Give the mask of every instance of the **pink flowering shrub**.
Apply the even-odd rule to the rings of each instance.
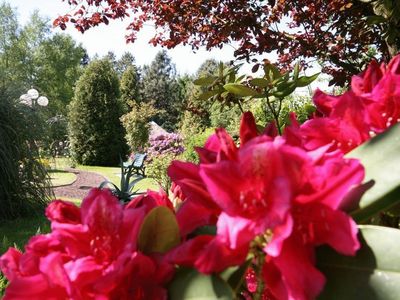
[[[174,155],[176,156],[184,152],[184,150],[182,138],[179,134],[175,133],[166,133],[162,134],[152,135],[149,138],[149,148],[146,150],[150,158],[168,154]]]
[[[331,96],[319,91],[316,92],[313,99],[319,114],[320,115],[304,123],[301,127],[301,134],[304,140],[304,146],[308,149],[314,149],[327,144],[331,145],[331,149],[339,149],[345,153],[348,152],[377,134],[381,133],[394,124],[400,122],[400,55],[398,55],[387,65],[383,64],[379,65],[376,61],[373,61],[364,72],[359,75],[353,77],[351,83],[351,90],[339,96]]]
[[[167,299],[167,294],[162,285],[169,280],[173,273],[173,266],[163,262],[158,256],[147,255],[138,249],[138,232],[146,214],[150,209],[159,205],[168,205],[169,200],[157,195],[156,199],[151,195],[124,206],[107,190],[93,189],[83,201],[81,209],[70,203],[58,200],[51,202],[46,211],[46,215],[51,222],[52,233],[45,235],[39,235],[32,238],[26,246],[24,254],[12,247],[0,258],[0,267],[10,282],[5,295],[4,299]]]
[[[204,273],[220,272],[230,266],[239,265],[245,262],[249,252],[261,259],[259,267],[264,269],[263,278],[271,294],[277,299],[312,299],[322,290],[325,280],[323,275],[314,266],[314,248],[325,243],[344,255],[354,255],[359,246],[356,223],[339,208],[351,188],[361,183],[364,176],[364,169],[357,160],[345,159],[340,151],[326,152],[327,148],[312,153],[292,143],[284,137],[272,137],[266,134],[258,135],[254,119],[249,112],[243,116],[241,128],[241,144],[238,148],[225,130],[219,129],[208,141],[203,149],[199,150],[201,164],[174,162],[169,169],[169,174],[176,184],[181,187],[186,199],[177,213],[177,219],[183,233],[200,226],[216,225],[218,233],[214,236],[201,235],[185,241],[167,255],[171,262],[194,267]],[[297,272],[300,267],[303,271]]]
[[[315,299],[323,290],[328,277],[316,266],[317,247],[329,247],[341,255],[354,256],[362,245],[357,225],[347,212],[350,207],[356,207],[365,188],[362,183],[366,171],[359,160],[348,158],[344,155],[376,134],[380,134],[400,120],[400,55],[385,66],[373,62],[364,73],[353,78],[351,90],[340,96],[330,96],[318,91],[313,98],[318,110],[313,118],[301,125],[294,114],[290,114],[291,122],[279,136],[277,127],[271,123],[261,130],[250,111],[243,114],[240,126],[240,145],[222,127],[209,137],[204,146],[196,149],[199,156],[199,163],[175,161],[168,167],[168,174],[172,181],[172,193],[178,205],[173,206],[166,193],[150,191],[123,204],[107,190],[92,189],[79,208],[70,203],[58,200],[51,202],[45,213],[51,223],[52,233],[34,236],[26,245],[24,253],[11,247],[0,259],[0,268],[9,281],[4,299],[167,299],[183,290],[180,299],[184,298],[186,285],[178,285],[186,268],[192,268],[219,281],[210,281],[209,287],[222,282],[222,273],[232,267],[242,267],[241,277],[245,284],[229,288],[228,295],[246,299],[293,300]],[[164,155],[181,151],[179,137],[174,135],[153,140],[153,153]],[[186,280],[199,273],[189,273]],[[197,283],[205,284],[204,276]]]

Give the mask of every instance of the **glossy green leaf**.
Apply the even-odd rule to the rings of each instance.
[[[164,206],[158,206],[151,210],[144,219],[139,232],[138,245],[139,249],[146,254],[151,253],[164,253],[180,243],[179,227],[174,214],[170,209]]]
[[[276,88],[278,89],[277,91],[272,93],[272,94],[274,97],[282,99],[287,96],[291,94],[296,88],[296,82],[286,82],[284,83],[283,83]]]
[[[203,86],[207,86],[213,84],[217,78],[218,77],[213,76],[210,76],[206,77],[202,77],[195,80],[194,81],[193,83],[196,85]]]
[[[209,91],[207,91],[199,95],[198,98],[200,100],[207,100],[212,97],[218,94],[220,92],[216,89]]]
[[[240,83],[246,76],[247,75],[243,75],[239,76],[239,77],[235,79],[235,83]]]
[[[263,78],[255,78],[251,80],[250,79],[250,84],[254,85],[255,86],[264,88],[269,86],[269,84],[268,80],[267,80]]]
[[[355,299],[370,300],[399,300],[400,290],[400,230],[386,227],[367,225],[360,225],[360,240],[362,247],[354,257],[340,255],[330,248],[326,247],[321,247],[317,252],[317,266],[325,275],[327,279],[326,285],[322,293],[318,299],[325,300],[351,300]]]
[[[317,73],[311,76],[303,76],[299,78],[298,79],[296,82],[297,83],[297,87],[303,87],[307,86],[313,82],[315,80],[316,80],[320,73]]]
[[[376,136],[367,142],[345,155],[350,158],[355,158],[359,159],[365,168],[366,173],[365,177],[365,181],[373,180],[376,182],[362,197],[358,208],[351,213],[353,217],[357,221],[362,221],[366,220],[370,217],[379,212],[400,203],[400,124],[398,124],[383,133]]]
[[[236,78],[236,74],[234,72],[230,72],[232,73],[229,73],[228,80],[229,83],[233,83],[237,80],[235,80]]]
[[[227,300],[234,299],[233,291],[228,284],[217,275],[212,275],[208,276],[199,273],[193,269],[184,269],[176,273],[173,280],[168,289],[169,295],[169,299],[174,300],[217,300]]]
[[[250,88],[241,84],[233,83],[229,83],[224,85],[224,88],[231,93],[242,97],[253,96],[258,95],[258,93],[257,91]]]

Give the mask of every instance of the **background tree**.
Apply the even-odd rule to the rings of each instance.
[[[129,101],[133,101],[137,104],[141,102],[140,89],[140,77],[139,73],[137,69],[134,65],[132,65],[127,67],[127,68],[122,75],[120,83],[121,83],[121,100],[123,104],[125,110],[127,111],[129,106]]]
[[[158,53],[153,61],[149,66],[145,66],[143,70],[143,87],[142,91],[143,95],[143,100],[147,102],[154,102],[155,108],[160,112],[154,117],[154,121],[159,125],[166,129],[171,131],[175,129],[179,120],[180,112],[181,99],[179,99],[179,90],[176,79],[176,72],[175,67],[172,63],[170,58],[165,50]]]
[[[20,38],[21,36],[21,29],[18,23],[17,14],[15,10],[7,3],[1,3],[0,6],[0,76],[2,87],[11,89],[15,91],[21,92],[25,89],[23,85],[27,86],[29,81],[25,67],[23,63],[27,52],[24,48]]]
[[[48,125],[47,130],[45,147],[50,150],[52,143],[56,143],[67,140],[67,132],[66,119],[68,111],[67,108],[73,97],[74,89],[75,84],[82,72],[83,66],[81,65],[85,58],[86,52],[81,45],[77,45],[70,36],[63,34],[56,34],[41,42],[34,54],[34,58],[33,62],[36,69],[36,77],[34,86],[39,90],[42,95],[46,95],[49,100],[49,104],[46,108],[41,110],[44,119]]]
[[[82,68],[81,63],[85,56],[86,52],[81,45],[77,45],[70,36],[62,34],[57,34],[42,42],[34,53],[34,63],[36,67],[36,75],[35,86],[50,99],[48,109],[48,116],[50,117],[59,114],[67,116],[67,107],[73,96],[73,89],[76,82],[82,72]]]
[[[164,1],[124,1],[117,5],[111,0],[96,1],[86,0],[67,0],[77,8],[72,11],[74,26],[82,32],[101,23],[108,23],[110,19],[132,17],[127,40],[134,41],[138,32],[146,21],[152,21],[156,27],[156,34],[150,41],[155,45],[161,45],[172,48],[180,44],[190,44],[195,50],[200,46],[205,46],[209,49],[233,42],[239,45],[235,53],[237,58],[249,58],[254,54],[264,54],[276,51],[279,57],[279,63],[286,69],[295,61],[301,59],[306,67],[310,59],[317,59],[323,62],[323,71],[334,76],[332,83],[342,84],[353,74],[358,73],[365,63],[360,57],[360,53],[366,53],[369,46],[374,45],[385,60],[399,51],[400,41],[399,37],[400,3],[396,0],[310,0],[288,1],[275,0],[261,1],[240,0],[234,1],[184,1],[180,0]],[[54,24],[64,28],[70,19],[68,14],[55,20]],[[103,5],[99,10],[99,2]]]
[[[71,149],[74,159],[79,163],[89,165],[118,165],[120,156],[126,155],[126,145],[124,141],[124,131],[119,119],[122,114],[122,110],[119,100],[119,83],[117,74],[113,69],[110,61],[106,59],[91,62],[77,82],[74,98],[70,105],[69,122],[69,136],[71,143]]]
[[[201,132],[207,128],[211,126],[210,113],[210,109],[212,104],[210,101],[199,98],[199,94],[206,92],[206,87],[197,86],[192,82],[186,87],[186,92],[184,105],[185,109],[181,124],[181,131],[184,137],[189,137],[194,134]],[[204,61],[197,71],[194,77],[197,78],[210,76],[215,74],[218,70],[218,62],[213,59],[209,59]]]
[[[134,66],[135,66],[135,59],[133,55],[129,52],[124,52],[120,58],[115,63],[115,69],[120,78],[122,75],[129,67]],[[137,72],[140,73],[140,70],[137,66]]]

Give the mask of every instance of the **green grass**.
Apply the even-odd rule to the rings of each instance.
[[[74,174],[63,170],[50,170],[49,173],[49,175],[51,179],[51,183],[53,187],[72,184],[76,179],[78,177]]]
[[[3,222],[0,227],[0,254],[3,254],[9,247],[13,247],[15,246],[23,251],[25,245],[31,236],[40,233],[48,233],[50,230],[50,223],[43,214],[39,216],[27,218],[21,218],[13,220]]]
[[[121,169],[119,166],[113,167],[91,166],[86,166],[77,164],[79,165],[75,165],[75,169],[79,170],[98,173],[104,177],[109,181],[110,181],[119,187],[120,185],[120,179]],[[145,178],[136,185],[136,189],[138,189],[141,191],[146,191],[147,189],[158,190],[159,188],[158,184],[150,178]],[[59,169],[63,169],[71,167],[71,160],[67,158],[58,158],[52,161],[52,167],[56,167]]]
[[[14,247],[22,251],[23,251],[25,245],[31,237],[37,234],[42,234],[50,232],[50,223],[43,214],[39,216],[27,218],[21,218],[13,220],[3,222],[0,226],[0,255],[4,254],[8,249],[10,247]],[[0,271],[0,297],[2,297],[7,284],[7,280]]]

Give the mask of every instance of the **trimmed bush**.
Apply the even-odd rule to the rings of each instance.
[[[149,123],[152,117],[158,113],[158,110],[154,108],[153,103],[142,103],[138,104],[134,101],[130,101],[129,104],[131,107],[131,111],[121,117],[121,121],[126,131],[125,138],[128,144],[132,151],[144,151],[148,144],[150,127]]]
[[[124,130],[119,120],[122,114],[122,108],[119,99],[119,84],[118,77],[111,64],[106,58],[101,60],[96,60],[89,64],[85,71],[78,81],[76,86],[74,98],[70,105],[69,114],[69,136],[71,144],[71,153],[75,161],[81,164],[88,165],[99,165],[103,166],[118,165],[120,155],[125,156],[127,149],[124,139]]]

